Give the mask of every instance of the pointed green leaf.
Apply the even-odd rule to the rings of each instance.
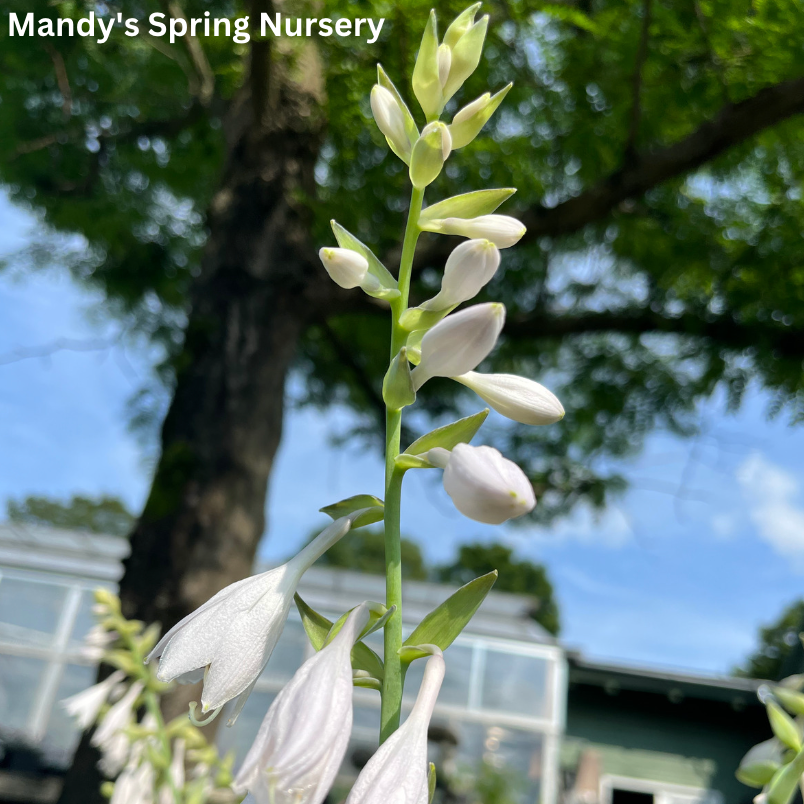
[[[380,692],[382,688],[381,682],[377,679],[369,677],[362,677],[353,679],[353,686],[358,687],[372,689]]]
[[[414,646],[428,644],[436,645],[442,650],[446,649],[461,632],[471,619],[496,581],[498,574],[496,570],[467,583],[427,615],[404,642],[404,646]]]
[[[772,688],[774,696],[787,710],[795,715],[804,715],[804,693],[780,686]]]
[[[516,188],[503,188],[476,191],[448,198],[432,205],[423,210],[419,219],[419,228],[426,229],[429,222],[451,217],[468,219],[493,213],[499,206],[516,192]]]
[[[363,255],[369,263],[369,272],[378,279],[386,290],[386,297],[389,290],[394,290],[398,296],[396,280],[368,247],[334,220],[331,220],[331,226],[337,241],[340,247],[349,249]]]
[[[429,763],[428,776],[428,804],[432,804],[436,787],[436,768],[433,762]]]
[[[767,804],[788,804],[796,790],[804,769],[804,751],[800,751],[791,762],[777,771],[767,789]]]
[[[771,727],[776,737],[789,747],[796,751],[800,751],[802,747],[801,733],[799,727],[795,722],[776,702],[771,700],[766,705],[767,712]]]
[[[395,466],[404,471],[409,469],[428,468],[435,468],[430,462],[416,455],[409,455],[403,453],[395,459]]]
[[[749,786],[760,788],[769,783],[781,766],[783,761],[784,749],[780,741],[776,738],[772,738],[754,746],[748,751],[741,761],[735,775],[738,780]]]
[[[320,512],[327,514],[334,520],[341,518],[361,509],[370,509],[352,522],[353,529],[381,521],[384,515],[384,504],[382,500],[372,495],[363,494],[350,497],[320,509]]]
[[[294,599],[300,614],[303,626],[314,649],[318,651],[325,646],[329,634],[333,627],[333,623],[306,604],[297,592]],[[379,656],[363,642],[357,642],[352,651],[352,663],[353,669],[367,672],[371,677],[382,680],[384,673],[383,663]]]
[[[399,410],[414,403],[416,399],[416,392],[413,386],[409,361],[408,361],[406,348],[403,346],[391,362],[383,381],[382,390],[383,401],[390,410]]]
[[[485,420],[489,412],[488,407],[484,410],[436,429],[424,435],[415,441],[405,450],[403,454],[416,455],[421,455],[434,448],[439,447],[450,450],[460,443],[469,443]]]
[[[429,329],[454,310],[457,305],[453,305],[443,309],[435,311],[422,309],[421,307],[409,308],[400,316],[399,323],[402,328],[409,332]]]

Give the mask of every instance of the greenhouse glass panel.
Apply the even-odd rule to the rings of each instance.
[[[43,582],[36,582],[3,576],[0,580],[0,641],[30,646],[45,647],[51,645],[69,587]]]
[[[546,659],[530,655],[487,649],[482,691],[482,709],[503,712],[526,717],[541,718],[548,718],[550,713],[548,682],[550,662]]]
[[[0,654],[0,727],[5,732],[23,731],[29,726],[29,719],[46,665],[43,661],[37,659],[18,657]]]

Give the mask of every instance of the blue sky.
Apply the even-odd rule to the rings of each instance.
[[[522,556],[545,563],[555,586],[561,610],[564,642],[596,658],[724,673],[752,649],[758,627],[776,617],[784,605],[804,594],[804,428],[790,428],[784,420],[767,421],[763,396],[754,391],[738,416],[726,417],[716,399],[700,411],[705,433],[694,441],[682,441],[660,433],[651,438],[643,455],[625,468],[633,487],[600,518],[582,509],[549,530],[527,527],[492,528],[471,522],[454,511],[434,472],[411,472],[406,480],[403,530],[418,537],[429,561],[447,561],[462,541],[503,539]],[[147,349],[115,346],[84,351],[61,350],[46,358],[24,356],[59,339],[114,340],[115,324],[98,316],[99,300],[56,270],[33,275],[0,274],[0,501],[33,493],[66,497],[74,493],[119,495],[136,511],[146,492],[151,468],[142,447],[127,425],[127,402],[147,378],[151,357]],[[348,427],[348,412],[291,411],[269,493],[269,531],[260,555],[271,562],[288,556],[322,519],[317,508],[355,492],[381,493],[381,457],[364,449],[328,447],[328,437]],[[0,197],[0,255],[23,247],[37,226],[36,221]]]

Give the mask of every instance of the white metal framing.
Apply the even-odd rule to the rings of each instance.
[[[36,741],[42,739],[45,735],[65,666],[69,664],[91,666],[95,663],[84,654],[71,648],[70,641],[80,606],[82,594],[90,594],[100,586],[109,585],[68,575],[2,568],[0,572],[0,586],[5,578],[32,583],[47,584],[65,587],[67,591],[64,604],[58,618],[52,641],[46,646],[23,645],[0,639],[0,654],[24,658],[32,658],[44,661],[46,666],[38,687],[34,702],[29,710],[24,732],[30,738]]]

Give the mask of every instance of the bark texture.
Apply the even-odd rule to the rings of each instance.
[[[131,553],[119,588],[126,617],[161,623],[166,630],[225,586],[248,575],[265,525],[264,510],[269,476],[281,438],[286,376],[304,327],[330,287],[311,247],[306,209],[294,200],[314,193],[313,171],[323,133],[319,94],[313,85],[301,87],[283,78],[267,106],[247,92],[231,105],[226,122],[228,156],[220,186],[209,209],[209,238],[203,257],[201,273],[192,290],[191,309],[184,347],[177,366],[175,392],[161,432],[162,451],[148,500],[131,537]],[[60,798],[60,804],[100,804],[97,754],[83,737]],[[167,719],[187,710],[187,702],[197,697],[197,687],[182,687],[163,700]]]

